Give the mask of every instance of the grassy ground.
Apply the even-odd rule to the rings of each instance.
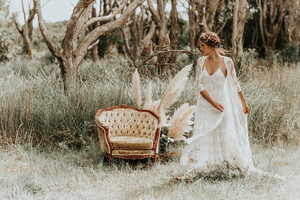
[[[30,61],[18,58],[0,66],[0,144],[9,145],[0,147],[0,199],[129,199],[255,199],[300,199],[299,187],[300,183],[300,136],[299,132],[300,122],[299,108],[300,104],[300,93],[299,86],[300,64],[281,64],[276,61],[264,64],[250,57],[244,60],[240,81],[246,99],[251,109],[248,119],[250,140],[251,140],[255,166],[264,171],[285,176],[287,180],[277,180],[273,178],[253,174],[235,178],[218,180],[199,178],[192,183],[180,182],[175,181],[174,177],[182,174],[185,170],[178,164],[178,156],[166,161],[162,159],[153,167],[146,162],[138,163],[119,160],[111,167],[106,165],[101,157],[94,120],[94,115],[98,109],[123,104],[135,106],[132,96],[131,74],[134,70],[126,59],[106,58],[95,64],[85,61],[79,69],[78,80],[76,89],[65,93],[62,87],[62,83],[58,81],[60,73],[56,64],[40,60]],[[152,74],[146,69],[140,69],[143,91],[150,80],[153,84],[153,96],[154,100],[160,99],[170,80],[160,79]],[[196,104],[196,97],[195,80],[192,72],[185,89],[177,102],[171,105],[170,114],[183,103]],[[180,146],[170,151],[180,152]]]
[[[279,180],[272,178],[254,174],[228,179],[214,180],[210,179],[198,178],[192,183],[176,181],[174,177],[179,175],[185,170],[178,164],[178,156],[167,162],[160,160],[153,166],[145,161],[140,163],[126,162],[122,160],[118,160],[111,166],[107,165],[99,153],[99,149],[95,146],[79,151],[72,151],[62,148],[48,150],[35,148],[33,149],[25,147],[13,146],[0,150],[0,199],[85,199],[89,200],[94,199],[126,199],[130,200],[137,199],[214,199],[252,199],[276,199],[295,200],[300,199],[299,184],[300,186],[300,148],[293,145],[287,146],[278,145],[274,147],[263,147],[260,145],[252,145],[253,154],[255,166],[272,174],[276,173],[286,177],[286,180]]]

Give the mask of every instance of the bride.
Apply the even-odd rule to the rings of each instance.
[[[197,107],[195,113],[194,132],[192,138],[185,140],[188,144],[183,151],[181,158],[180,163],[187,166],[187,170],[184,175],[175,178],[179,180],[190,179],[198,174],[205,174],[217,170],[222,169],[225,173],[229,171],[235,171],[242,172],[255,170],[253,166],[252,155],[249,144],[247,122],[247,115],[250,110],[246,102],[237,79],[233,62],[231,58],[222,56],[218,53],[220,44],[220,40],[217,34],[212,32],[201,33],[199,40],[202,54],[205,56],[198,59],[197,66],[196,80],[198,90]]]

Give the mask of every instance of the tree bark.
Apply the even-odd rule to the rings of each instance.
[[[189,39],[190,44],[190,48],[192,52],[195,52],[196,50],[195,42],[196,38],[196,7],[195,0],[190,0],[191,3],[190,4],[188,14],[189,12],[189,22],[190,30],[189,34],[190,40]]]
[[[92,49],[91,48],[92,54],[92,56],[93,62],[97,62],[99,60],[98,49],[98,45],[94,45]],[[96,9],[93,5],[92,12],[92,18],[96,18],[97,16]],[[94,23],[94,26],[93,24],[92,29],[94,29],[100,25],[98,23]]]
[[[26,52],[31,60],[32,60],[32,53],[31,42],[32,38],[33,22],[32,24],[35,14],[35,6],[31,9],[29,11],[29,15],[27,19],[26,18],[26,14],[23,0],[21,2],[22,7],[22,11],[24,20],[24,24],[21,29],[18,24],[14,15],[13,16],[13,20],[16,27],[18,31],[21,35],[23,39],[24,45],[24,52]]]
[[[171,21],[170,38],[170,42],[171,50],[177,50],[178,36],[178,19],[177,4],[177,0],[171,0],[172,6],[170,15]],[[176,63],[177,55],[174,51],[171,55],[170,62],[170,64],[174,64]]]
[[[27,48],[28,55],[30,59],[31,61],[32,59],[32,52],[30,40],[28,34],[28,22],[26,18],[26,12],[25,14],[24,4],[23,0],[22,1],[22,10],[24,17],[24,23],[25,21],[24,28],[24,42]]]
[[[154,21],[151,22],[151,19],[148,19],[148,22],[145,22],[144,17],[144,9],[142,5],[141,7],[141,13],[138,15],[135,14],[131,15],[131,19],[132,23],[129,25],[130,41],[129,40],[127,36],[126,31],[125,29],[122,29],[122,32],[125,45],[125,49],[127,54],[135,65],[136,65],[136,61],[141,57],[142,53],[146,55],[147,56],[151,56],[153,52],[152,43],[152,39],[154,35],[156,26]],[[145,29],[144,24],[151,24],[149,30]]]
[[[214,20],[214,27],[213,25],[214,29],[212,29],[216,32],[218,32],[221,30],[216,30],[216,29],[218,26],[219,22],[219,18],[224,6],[224,0],[219,0],[217,9],[216,10]]]
[[[233,17],[233,21],[232,40],[232,57],[238,72],[238,64],[241,54],[242,56],[243,50],[243,42],[244,28],[246,15],[247,7],[247,0],[235,0],[234,10]]]
[[[213,31],[214,26],[215,22],[214,22],[217,9],[218,9],[218,6],[219,0],[206,0],[206,7],[205,12],[206,10],[205,16],[206,22],[208,26],[208,29]]]
[[[265,51],[265,54],[268,55],[270,51],[270,50],[274,50],[276,47],[278,36],[283,27],[283,20],[286,14],[288,6],[292,3],[291,2],[287,0],[263,0],[262,4],[261,0],[257,0],[258,7],[260,12],[260,31],[262,39],[263,46]],[[268,10],[268,4],[269,6],[269,13]]]
[[[148,6],[150,11],[152,15],[152,18],[155,22],[157,26],[158,30],[158,36],[157,34],[158,40],[158,45],[156,48],[157,51],[165,51],[170,49],[170,40],[167,31],[165,13],[164,13],[167,1],[168,0],[157,0],[157,10],[155,10],[152,4],[151,0],[147,0]],[[166,53],[164,54],[160,54],[159,53],[157,62],[158,66],[163,74],[170,75],[170,65],[169,61],[170,57],[170,53]]]

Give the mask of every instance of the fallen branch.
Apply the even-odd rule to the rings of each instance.
[[[191,55],[199,56],[200,54],[190,51],[186,50],[170,50],[166,51],[159,51],[154,53],[144,61],[143,61],[141,65],[138,66],[138,68],[145,64],[147,61],[156,56],[160,54],[171,52],[182,53],[193,54]]]

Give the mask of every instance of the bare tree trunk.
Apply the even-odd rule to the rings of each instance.
[[[177,50],[178,36],[178,19],[177,4],[177,0],[171,0],[172,4],[171,14],[171,23],[170,38],[170,42],[171,50]],[[177,57],[177,53],[175,52],[171,53],[170,64],[175,64],[176,62]]]
[[[127,21],[130,16],[135,10],[139,6],[145,1],[143,0],[136,0],[130,4],[126,1],[123,2],[117,10],[106,16],[93,18],[90,19],[93,4],[95,0],[79,0],[77,4],[74,9],[66,28],[65,36],[62,42],[61,49],[60,51],[49,37],[47,31],[44,21],[42,17],[40,0],[34,0],[35,5],[36,3],[39,25],[39,27],[42,35],[45,40],[48,47],[52,54],[59,60],[60,64],[61,72],[65,85],[69,85],[73,83],[76,78],[77,70],[80,64],[84,58],[87,52],[95,43],[95,42],[100,36],[112,31],[114,31],[122,27],[127,26]],[[107,23],[96,28],[83,37],[81,41],[78,40],[79,37],[86,28],[95,23],[102,22],[105,21],[111,21]],[[117,14],[121,15],[116,19],[115,18]]]
[[[261,1],[262,0],[257,0],[257,2],[260,12],[260,29],[264,50],[265,48],[265,54],[268,55],[269,51],[275,49],[279,33],[282,30],[283,20],[286,14],[288,6],[292,3],[291,2],[287,0],[263,0],[263,5]],[[270,8],[268,13],[268,4]]]
[[[159,38],[157,50],[159,51],[168,50],[170,49],[170,40],[168,36],[166,24],[166,19],[164,11],[165,11],[166,1],[168,0],[157,0],[157,8],[160,19],[160,22],[158,26],[159,27],[159,31],[158,40]],[[169,53],[165,53],[167,54],[160,54],[158,57],[158,62],[162,69],[163,74],[171,75],[170,74],[170,66],[168,62],[169,60]]]
[[[206,7],[205,12],[206,10],[205,14],[206,14],[205,16],[206,22],[208,26],[209,31],[210,30],[213,30],[213,25],[214,27],[215,21],[214,23],[216,13],[218,6],[219,0],[206,0]]]
[[[190,0],[189,10],[188,14],[189,12],[189,20],[190,30],[189,34],[190,40],[189,39],[191,51],[194,52],[196,51],[195,43],[196,37],[196,7],[195,0]]]
[[[166,24],[166,20],[164,11],[166,6],[167,0],[157,0],[157,10],[155,10],[152,4],[151,0],[147,0],[148,5],[150,11],[152,15],[152,18],[155,22],[158,28],[158,45],[156,50],[159,51],[165,51],[170,49],[170,40],[168,36]],[[170,74],[170,64],[168,63],[170,58],[170,53],[166,53],[162,54],[158,54],[158,65],[160,68],[163,74],[171,75]]]
[[[132,23],[129,26],[129,32],[131,37],[129,42],[125,29],[122,29],[123,37],[125,45],[125,49],[127,54],[136,66],[136,62],[141,56],[143,52],[146,56],[151,56],[153,52],[152,43],[152,39],[154,35],[156,26],[154,22],[149,19],[148,18],[148,22],[145,22],[144,17],[144,9],[143,4],[140,8],[142,12],[138,15],[135,14],[135,13],[131,15],[131,19]],[[144,23],[149,24],[151,24],[148,33],[144,26]]]
[[[35,14],[35,7],[30,10],[29,11],[29,16],[27,20],[26,18],[26,14],[23,0],[21,2],[24,21],[24,24],[21,29],[18,24],[14,15],[13,16],[14,23],[17,29],[21,35],[23,39],[24,45],[24,50],[28,55],[31,60],[32,60],[32,52],[31,43],[33,26],[32,24]]]
[[[98,45],[93,45],[95,46],[91,49],[92,53],[92,56],[93,62],[97,62],[99,60],[98,49]],[[92,12],[92,18],[95,18],[97,16],[96,9],[93,5]],[[96,23],[93,25],[93,29],[97,28],[99,25],[100,24]]]
[[[32,40],[33,26],[33,22],[35,14],[36,14],[36,10],[34,6],[29,12],[29,16],[27,20],[28,28],[28,36],[30,40],[31,42]]]
[[[233,17],[233,21],[232,40],[232,57],[236,67],[238,67],[238,63],[239,59],[243,52],[243,42],[244,28],[246,15],[247,7],[247,0],[235,0],[234,10]]]
[[[131,36],[132,49],[131,54],[134,64],[139,57],[140,57],[141,53],[140,44],[141,46],[141,41],[142,37],[141,32],[143,32],[143,26],[140,25],[144,25],[139,22],[138,15],[135,13],[133,13],[130,18],[131,18],[132,22],[129,26],[129,28]],[[143,18],[140,14],[141,20],[143,20]],[[142,7],[141,9],[143,9]]]
[[[217,32],[220,30],[217,30],[217,29],[219,22],[219,18],[224,6],[224,0],[219,0],[217,9],[216,10],[214,20],[213,31]]]
[[[32,52],[30,40],[28,34],[28,22],[26,18],[26,12],[25,14],[24,4],[23,0],[22,1],[22,13],[23,11],[25,25],[24,26],[24,42],[27,48],[28,55],[30,59],[31,61],[32,59]]]

